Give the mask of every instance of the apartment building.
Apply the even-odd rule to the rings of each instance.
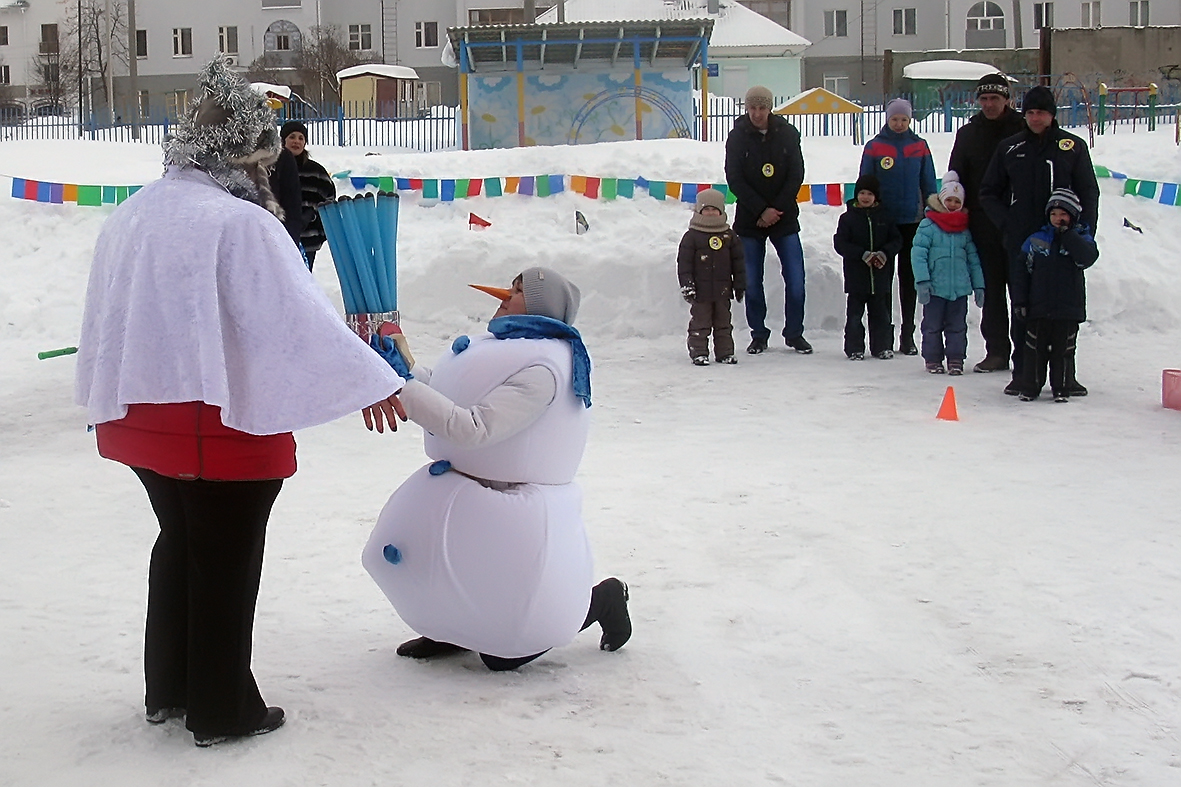
[[[1053,0],[1044,3],[1031,0],[793,0],[791,12],[792,29],[813,43],[804,54],[804,87],[825,87],[846,97],[871,98],[881,94],[882,51],[927,51],[1036,48],[1039,44],[1041,27],[1061,28],[1166,25],[1181,25],[1181,3],[1177,0]]]

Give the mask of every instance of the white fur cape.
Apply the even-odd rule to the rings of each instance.
[[[320,424],[357,411],[398,391],[405,382],[369,347],[349,330],[310,274],[282,224],[263,208],[233,196],[203,171],[169,167],[163,178],[140,190],[112,213],[97,240],[86,297],[77,364],[75,401],[86,408],[92,425],[125,417],[128,404],[200,401],[220,407],[224,425],[255,435],[287,432]]]

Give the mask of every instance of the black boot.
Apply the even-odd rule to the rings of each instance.
[[[627,606],[629,594],[626,584],[616,578],[611,577],[601,582],[592,589],[591,604],[582,629],[589,627],[592,623],[599,622],[603,632],[600,643],[600,650],[616,651],[628,641],[632,632],[632,627]]]
[[[419,659],[428,659],[438,656],[459,652],[467,649],[454,644],[432,640],[426,637],[419,637],[400,644],[396,650],[397,656]]]

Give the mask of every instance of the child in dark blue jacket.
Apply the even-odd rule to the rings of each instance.
[[[1085,320],[1085,277],[1083,271],[1093,265],[1098,256],[1098,249],[1088,227],[1079,222],[1082,210],[1079,197],[1070,189],[1055,189],[1046,205],[1048,223],[1028,238],[1022,246],[1023,265],[1016,265],[1011,284],[1013,309],[1027,322],[1019,398],[1023,401],[1037,400],[1045,383],[1048,363],[1051,390],[1056,402],[1068,401],[1066,365],[1075,348],[1079,324]]]
[[[844,350],[849,360],[863,360],[865,351],[865,329],[862,323],[863,314],[868,313],[870,351],[875,357],[885,360],[893,357],[892,290],[895,257],[902,245],[902,238],[897,226],[879,200],[880,188],[878,179],[872,175],[862,175],[856,182],[854,190],[855,198],[847,202],[847,210],[839,219],[833,241],[835,250],[843,257],[844,289],[847,294],[847,314],[844,335]]]

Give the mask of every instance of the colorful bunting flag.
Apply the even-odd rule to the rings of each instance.
[[[601,182],[599,178],[593,177],[586,178],[585,190],[584,195],[591,199],[598,199],[600,192],[600,188]]]
[[[474,213],[469,213],[469,228],[477,227],[482,228],[491,227],[491,222],[482,218]]]
[[[634,180],[630,179],[618,179],[616,182],[616,192],[619,197],[629,199],[634,198],[634,190],[638,183],[639,179]]]
[[[548,175],[549,185],[549,190],[551,194],[556,194],[564,191],[564,175]]]
[[[648,192],[650,196],[658,200],[664,200],[666,197],[666,183],[659,181],[648,181]]]
[[[537,176],[535,180],[536,190],[537,196],[542,198],[550,196],[551,192],[551,182],[549,176]]]
[[[422,195],[424,199],[439,199],[439,181],[435,179],[427,179],[422,181]]]
[[[439,197],[441,201],[447,202],[455,200],[456,190],[456,181],[453,179],[445,179],[440,181],[440,193]]]
[[[531,176],[524,176],[519,179],[517,193],[523,195],[532,196],[534,193],[535,178]]]
[[[614,178],[604,178],[601,182],[601,193],[604,200],[612,201],[615,200],[618,194],[618,180]]]
[[[570,185],[571,191],[580,194],[585,194],[587,183],[587,176],[571,175]]]
[[[502,196],[501,179],[498,177],[494,178],[484,178],[484,188],[485,192],[488,197],[497,197]]]
[[[684,183],[681,187],[680,197],[681,201],[690,204],[696,204],[696,198],[698,191],[698,184]]]

